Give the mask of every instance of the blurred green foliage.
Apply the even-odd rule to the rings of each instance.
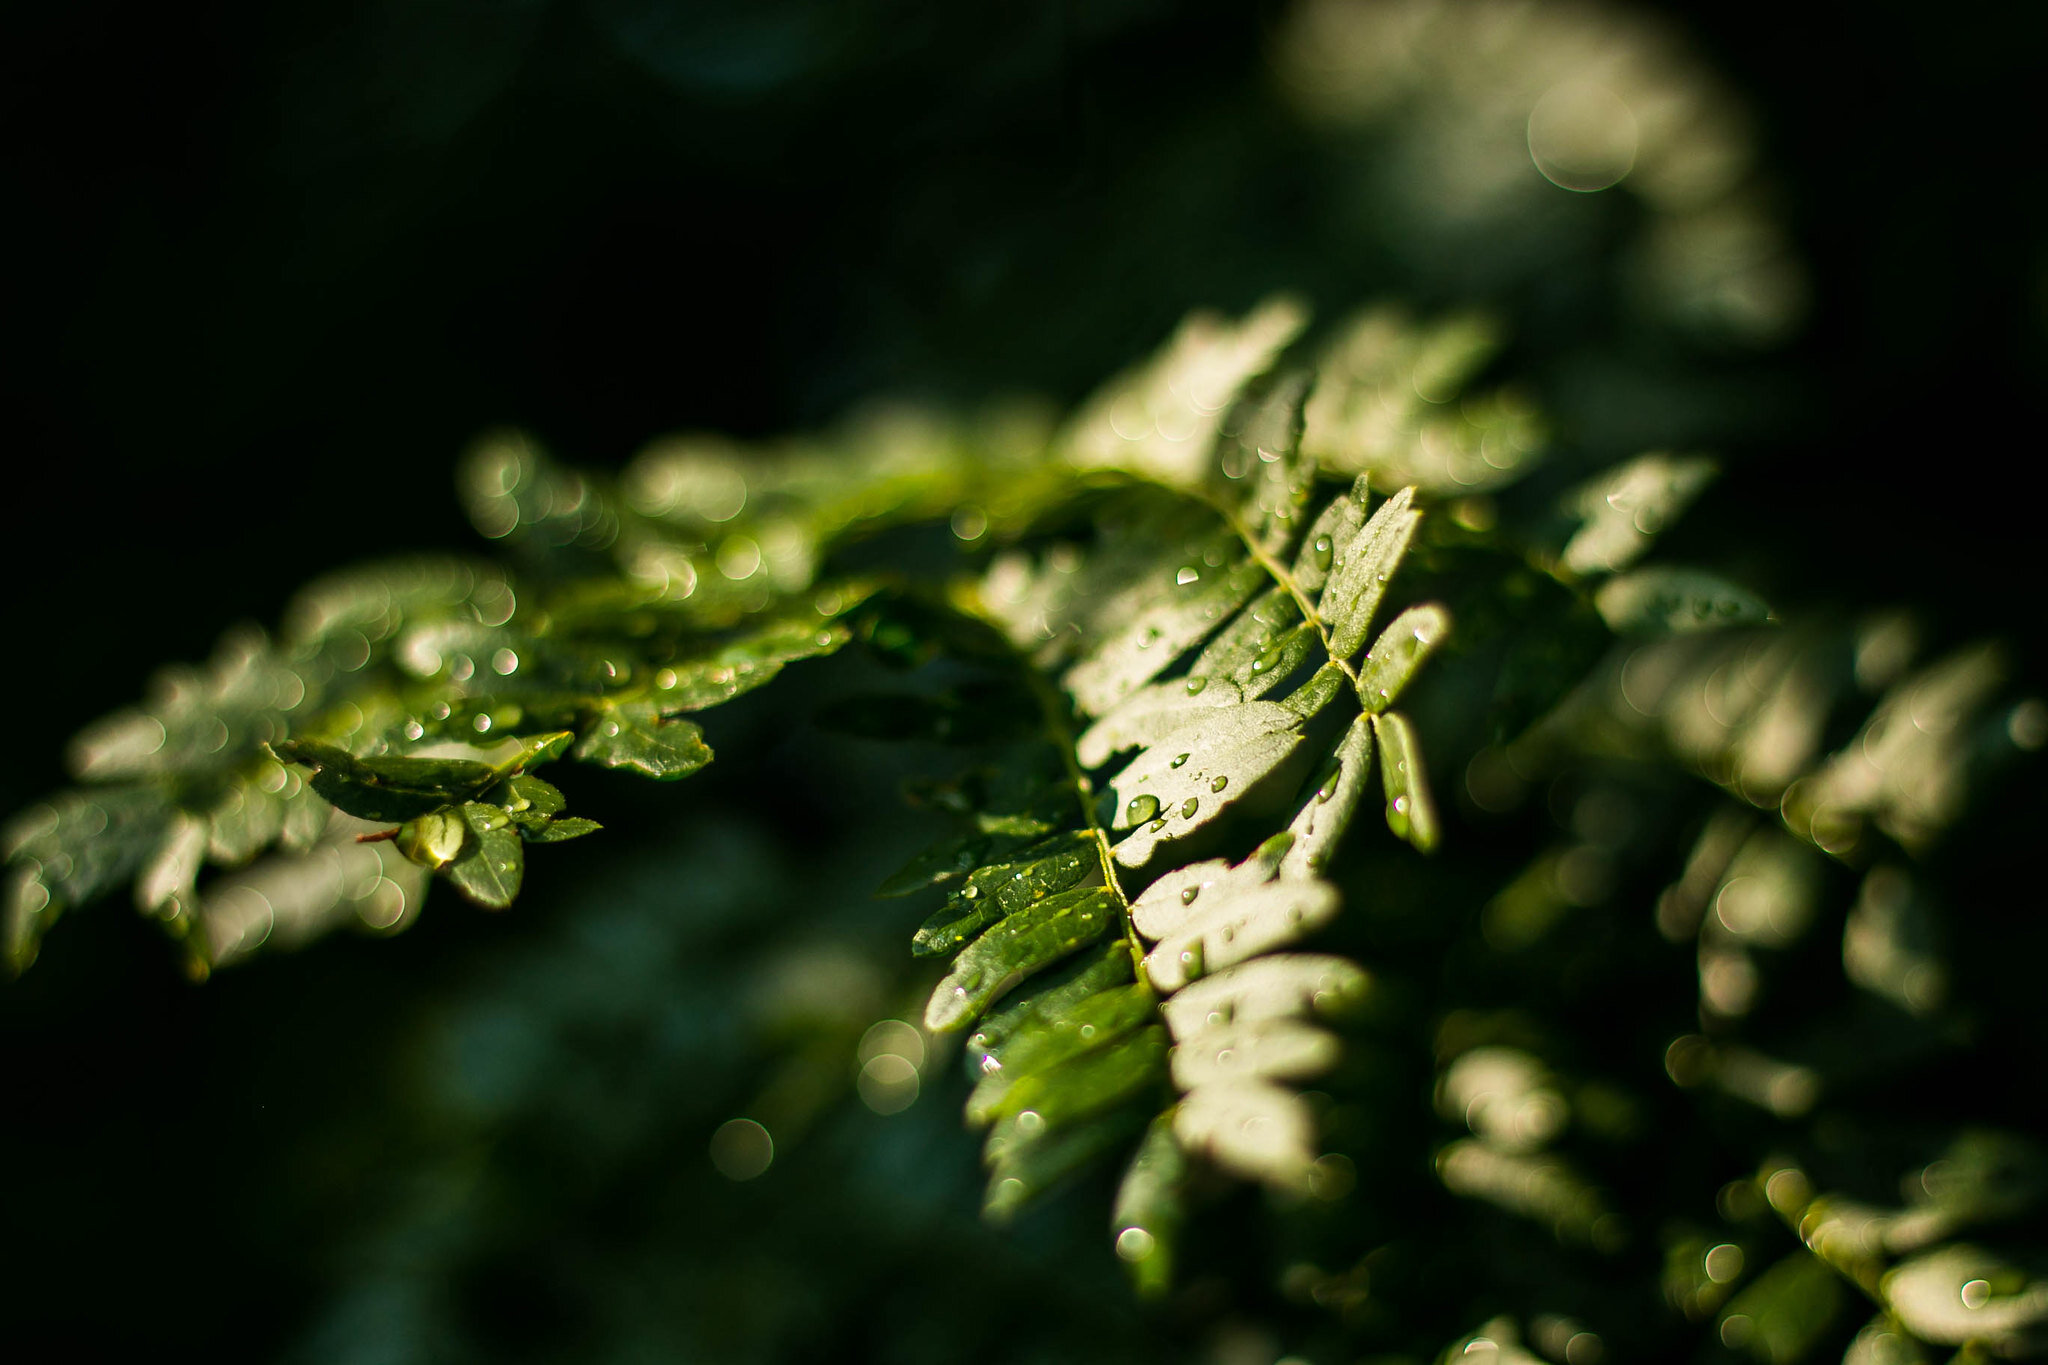
[[[66,340],[37,354],[37,447],[83,530],[62,588],[19,605],[21,638],[69,638],[65,690],[21,667],[19,714],[49,716],[6,781],[17,806],[51,784],[57,733],[235,614],[284,620],[275,637],[243,632],[73,749],[83,788],[14,828],[14,930],[130,880],[202,968],[329,930],[411,926],[433,869],[485,904],[510,899],[504,864],[550,832],[603,833],[533,852],[518,911],[491,921],[437,909],[392,944],[342,939],[186,990],[116,915],[77,915],[5,1000],[25,1122],[6,1137],[29,1268],[9,1304],[30,1345],[113,1355],[170,1339],[310,1359],[1436,1359],[1971,1360],[2040,1347],[2039,916],[2011,883],[2039,807],[2012,762],[2047,738],[2016,537],[1978,534],[2018,475],[1986,457],[1918,465],[1973,494],[1943,509],[1868,474],[1886,438],[1975,452],[2041,341],[2025,288],[1957,288],[2040,268],[1992,139],[2020,82],[1983,79],[1970,137],[1881,93],[1860,156],[1812,152],[1856,60],[1747,39],[1742,13],[1700,21],[1735,73],[1777,81],[1760,142],[1744,95],[1640,13],[1325,3],[1244,10],[1126,6],[952,18],[902,7],[382,6],[334,23],[211,12],[194,21],[232,81],[113,143],[175,189],[122,213],[123,179],[86,177],[31,229],[82,269],[25,288]],[[1137,616],[1040,592],[1046,569],[1115,576],[1171,542],[1101,487],[1135,475],[1209,500],[1259,468],[1174,420],[1272,393],[1293,366],[1319,373],[1302,418],[1320,506],[1360,471],[1427,508],[1386,609],[1441,603],[1454,627],[1402,703],[1437,798],[1436,859],[1355,831],[1326,873],[1345,905],[1311,945],[1364,965],[1371,983],[1335,1020],[1343,1055],[1306,1095],[1319,1157],[1293,1190],[1234,1186],[1141,1115],[1116,1120],[1131,1178],[1099,1166],[992,1232],[955,1104],[998,1113],[915,1024],[938,974],[901,951],[917,916],[864,896],[935,838],[948,868],[977,840],[1034,839],[1034,695],[932,584],[1014,588],[1057,637],[1037,670],[1082,695],[1120,675],[1057,672]],[[1590,65],[1639,112],[1635,176],[1574,195],[1527,137],[1528,105]],[[444,452],[507,416],[597,467],[565,473],[510,435],[481,443],[459,493],[503,563],[422,560],[280,596],[335,561],[454,540]],[[486,771],[352,768],[423,743],[566,730],[598,766],[558,792],[510,748]],[[1278,288],[1319,301],[1325,322],[1273,369],[1282,312],[1199,322],[1056,429],[1054,413],[1201,302],[1240,312]],[[1953,15],[1896,70],[2022,61],[2024,26],[1988,42]],[[139,18],[111,69],[58,104],[161,89]],[[1204,849],[1237,860],[1292,814],[1267,804]],[[1881,15],[1829,39],[1854,54],[1921,30]],[[1274,649],[1300,628],[1252,600],[1240,622]],[[361,844],[321,797],[405,827]],[[876,391],[936,399],[826,419]],[[304,861],[285,879],[249,860],[273,841]],[[1903,175],[1936,190],[1873,215]]]

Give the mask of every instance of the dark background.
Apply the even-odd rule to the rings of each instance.
[[[82,722],[133,697],[154,664],[201,657],[225,625],[274,618],[295,585],[333,564],[393,550],[468,544],[450,484],[460,447],[487,425],[522,423],[572,462],[616,467],[651,436],[684,427],[763,435],[824,423],[867,394],[896,391],[962,403],[1017,390],[1071,402],[1201,304],[1241,309],[1275,288],[1304,289],[1329,309],[1387,293],[1423,304],[1494,303],[1524,327],[1523,371],[1545,377],[1544,337],[1584,350],[1604,335],[1600,299],[1507,287],[1478,298],[1392,257],[1347,251],[1322,209],[1332,153],[1279,107],[1261,62],[1274,5],[931,6],[873,1],[712,6],[531,3],[159,7],[82,3],[14,13],[4,27],[12,251],[4,301],[13,395],[4,543],[11,736],[0,792],[10,810],[60,781],[63,739]],[[1712,440],[1732,467],[1687,534],[1749,546],[1778,602],[1921,605],[1941,638],[2004,632],[2036,670],[2042,380],[2048,340],[2040,97],[2044,11],[1970,4],[1663,6],[1752,106],[1814,294],[1806,327],[1768,355],[1674,351],[1745,411],[1682,433]],[[148,928],[115,906],[65,922],[33,973],[0,994],[8,1057],[0,1138],[9,1251],[33,1264],[0,1287],[12,1328],[79,1358],[180,1338],[261,1355],[299,1338],[325,1269],[316,1247],[354,1185],[280,1198],[261,1153],[304,1145],[336,1094],[377,1091],[378,1032],[469,961],[474,938],[531,932],[440,914],[398,944],[352,944],[192,990]]]

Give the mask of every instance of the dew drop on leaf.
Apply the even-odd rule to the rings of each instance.
[[[1178,769],[1186,763],[1191,755],[1184,752],[1177,755],[1170,763],[1170,767],[1174,769]]]
[[[1210,789],[1214,792],[1222,792],[1227,786],[1229,780],[1227,776],[1218,776],[1210,782]]]
[[[1190,797],[1181,806],[1181,816],[1185,819],[1193,818],[1199,807],[1198,798]]]
[[[1160,802],[1157,796],[1148,793],[1134,798],[1128,803],[1126,814],[1132,824],[1142,824],[1156,816],[1160,807]]]

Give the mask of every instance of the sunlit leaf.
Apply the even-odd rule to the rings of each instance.
[[[1719,472],[1715,460],[1698,456],[1684,457],[1658,452],[1641,456],[1605,473],[1568,497],[1566,510],[1582,522],[1564,548],[1560,562],[1573,574],[1614,573],[1627,568],[1645,553],[1659,533],[1676,521]]]
[[[1346,660],[1364,645],[1387,586],[1405,554],[1421,518],[1412,507],[1412,490],[1405,488],[1383,503],[1355,533],[1335,541],[1329,579],[1318,601],[1318,614],[1329,631],[1331,655]],[[1362,491],[1356,498],[1363,507]]]
[[[1450,631],[1450,616],[1438,605],[1422,605],[1403,612],[1382,632],[1359,665],[1359,691],[1368,712],[1383,712],[1395,702],[1430,655],[1441,644]]]
[[[583,735],[575,751],[577,758],[606,766],[627,768],[656,779],[676,779],[691,774],[711,761],[713,752],[703,741],[701,728],[691,721],[664,718],[657,703],[650,699],[607,704]]]
[[[1654,636],[1758,623],[1769,619],[1770,609],[1759,598],[1717,576],[1701,570],[1649,566],[1610,580],[1595,595],[1594,602],[1609,626],[1618,633]]]

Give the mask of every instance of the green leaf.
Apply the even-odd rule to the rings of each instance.
[[[518,895],[523,876],[524,857],[522,840],[503,808],[470,801],[461,807],[461,816],[471,835],[458,857],[444,868],[444,874],[468,899],[489,909],[507,908]]]
[[[990,1151],[997,1152],[1003,1142],[1015,1134],[1017,1121],[1027,1113],[1035,1114],[1044,1124],[1056,1127],[1084,1118],[1148,1090],[1164,1080],[1169,1041],[1164,1028],[1153,1024],[1015,1081],[1001,1102],[1000,1111],[1007,1116],[990,1137]]]
[[[1403,611],[1380,635],[1359,666],[1359,693],[1366,712],[1382,713],[1396,701],[1428,658],[1449,634],[1451,625],[1448,613],[1441,606],[1426,604]]]
[[[1215,1027],[1298,1017],[1311,1013],[1333,1017],[1354,1011],[1371,990],[1371,979],[1363,969],[1345,959],[1329,955],[1281,953],[1258,956],[1195,981],[1169,997],[1160,1006],[1176,1039],[1194,1038]]]
[[[1281,875],[1296,878],[1317,876],[1329,861],[1359,805],[1372,771],[1374,754],[1373,717],[1364,712],[1351,721],[1330,759],[1313,774],[1302,796],[1302,805],[1288,829],[1296,836],[1280,866]]]
[[[1702,456],[1681,457],[1659,452],[1642,455],[1601,475],[1569,496],[1565,510],[1583,521],[1563,550],[1560,563],[1574,575],[1620,572],[1640,558],[1664,529],[1677,520],[1719,472],[1716,461]]]
[[[1106,1046],[1157,1017],[1157,997],[1151,989],[1142,984],[1114,985],[1052,1010],[1040,1009],[1025,1025],[1012,1033],[998,1050],[981,1052],[983,1063],[966,1111],[970,1122],[982,1124],[1012,1110],[1006,1101],[1018,1082],[1093,1050]]]
[[[1303,623],[1293,598],[1282,588],[1272,588],[1247,605],[1199,654],[1184,677],[1153,683],[1134,691],[1080,736],[1075,751],[1083,767],[1097,767],[1121,750],[1157,742],[1181,726],[1198,722],[1207,711],[1257,698],[1291,676],[1319,642],[1313,627]]]
[[[1318,601],[1318,614],[1329,632],[1331,657],[1348,660],[1365,642],[1388,583],[1404,556],[1420,521],[1420,513],[1411,508],[1413,490],[1406,487],[1385,502],[1352,536],[1335,542],[1329,580]],[[1363,478],[1353,500],[1364,506]]]
[[[999,862],[987,864],[969,874],[964,885],[949,895],[946,905],[927,920],[913,938],[913,953],[923,956],[952,952],[990,924],[1056,892],[1066,891],[1081,882],[1095,866],[1093,834],[1072,830],[1032,844]]]
[[[68,909],[88,903],[136,875],[159,846],[169,827],[171,812],[160,791],[151,785],[133,784],[64,792],[10,820],[3,837],[6,856],[12,866],[1,928],[8,961],[16,973],[25,970],[35,958],[42,933]]]
[[[596,832],[603,827],[597,822],[583,817],[565,817],[532,824],[520,824],[520,832],[525,841],[533,843],[549,843],[566,841]]]
[[[469,801],[501,777],[500,770],[487,763],[461,759],[390,756],[358,758],[338,746],[300,738],[273,746],[281,759],[313,768],[312,788],[347,814],[378,822],[406,821],[444,806]]]
[[[1315,1159],[1313,1120],[1306,1103],[1295,1092],[1267,1083],[1253,1081],[1204,1086],[1186,1095],[1173,1114],[1174,1134],[1184,1149],[1203,1156],[1231,1173],[1289,1190],[1306,1190]]]
[[[1246,381],[1264,372],[1307,323],[1307,311],[1292,301],[1274,298],[1235,324],[1208,312],[1191,315],[1153,359],[1112,380],[1093,396],[1059,439],[1058,446],[1077,467],[1128,470],[1173,487],[1195,490],[1208,482],[1214,442],[1231,400]]]
[[[1157,879],[1131,905],[1131,920],[1138,932],[1156,945],[1144,961],[1146,976],[1160,991],[1170,993],[1204,975],[1300,939],[1333,918],[1340,904],[1336,891],[1325,882],[1274,879],[1274,866],[1255,856],[1235,866],[1221,859],[1194,864]]]
[[[1595,594],[1594,603],[1609,627],[1618,633],[1640,636],[1675,634],[1760,623],[1770,619],[1769,607],[1754,595],[1709,572],[1682,568],[1654,567],[1637,570],[1609,581]]]
[[[541,778],[527,774],[519,774],[508,779],[505,785],[505,799],[497,802],[516,815],[523,813],[552,816],[561,812],[566,806],[566,799],[560,790]]]
[[[700,656],[677,659],[654,675],[658,704],[664,713],[692,711],[716,706],[772,681],[788,663],[834,654],[853,634],[844,621],[819,621],[814,613],[807,619],[786,619],[750,630]]]
[[[936,986],[925,1014],[925,1027],[935,1033],[957,1029],[979,1017],[991,1001],[1022,980],[1101,937],[1114,923],[1118,897],[1106,888],[1085,888],[1052,895],[1022,908],[998,922],[960,952],[949,974]]]
[[[1283,762],[1301,742],[1303,715],[1280,702],[1255,701],[1216,711],[1169,734],[1133,760],[1110,783],[1117,808],[1111,829],[1131,831],[1115,847],[1117,862],[1128,867],[1143,866],[1160,843],[1179,838],[1209,823]]]
[[[1411,724],[1399,711],[1372,716],[1374,728],[1382,756],[1381,768],[1389,829],[1422,852],[1433,850],[1438,840],[1438,823],[1419,749]]]
[[[1135,981],[1131,952],[1123,941],[1115,939],[1093,952],[1083,952],[1072,966],[1053,975],[983,1021],[966,1042],[964,1058],[970,1077],[978,1079],[1010,1066],[1011,1048],[1025,1038],[1058,1032],[1062,1022],[1092,998]]]
[[[2030,1267],[1976,1245],[1957,1243],[1909,1258],[1885,1275],[1880,1284],[1883,1301],[1902,1327],[1921,1339],[1940,1345],[1960,1345],[1973,1340],[1987,1342],[2001,1355],[2032,1353],[2048,1341],[2048,1281],[2037,1264]],[[1802,1293],[1830,1306],[1835,1298],[1820,1293],[1811,1271],[1803,1272],[1797,1285],[1786,1285],[1774,1301],[1782,1312],[1796,1315],[1796,1325],[1805,1328],[1816,1314],[1814,1305],[1801,1301]],[[1728,1310],[1731,1314],[1743,1306],[1740,1298]]]
[[[1171,1286],[1179,1237],[1185,1218],[1186,1155],[1173,1133],[1172,1111],[1153,1120],[1120,1185],[1112,1217],[1115,1253],[1123,1261],[1138,1293],[1147,1299],[1159,1299]]]
[[[1217,470],[1222,476],[1221,497],[1238,496],[1238,518],[1259,548],[1269,554],[1283,554],[1302,530],[1304,509],[1315,483],[1315,465],[1300,454],[1304,403],[1315,379],[1312,370],[1293,370],[1253,381],[1225,415],[1217,444]]]
[[[1845,1305],[1840,1281],[1826,1265],[1802,1251],[1785,1256],[1727,1303],[1718,1320],[1722,1342],[1747,1352],[1768,1365],[1801,1360],[1810,1352]]]
[[[1029,1202],[1133,1140],[1146,1121],[1143,1113],[1127,1106],[1075,1121],[1050,1124],[1034,1111],[1006,1119],[989,1141],[991,1176],[983,1207],[985,1216],[995,1223],[1005,1222]]]
[[[1171,1076],[1184,1092],[1208,1086],[1309,1079],[1328,1070],[1341,1054],[1338,1039],[1327,1031],[1290,1020],[1269,1018],[1210,1024],[1178,1040],[1172,1057]]]
[[[1330,470],[1353,474],[1371,471],[1385,488],[1414,484],[1432,496],[1467,497],[1516,479],[1542,454],[1546,436],[1533,404],[1508,389],[1459,394],[1498,349],[1501,329],[1483,317],[1466,314],[1419,326],[1395,308],[1374,307],[1341,324],[1318,358],[1318,382],[1304,414],[1303,450]]]
[[[576,758],[615,768],[626,768],[657,779],[671,780],[692,774],[712,760],[713,752],[703,741],[701,729],[694,722],[665,719],[654,700],[608,702],[585,731],[575,751]]]
[[[1213,566],[1208,562],[1212,555],[1192,553],[1152,569],[1160,593],[1105,640],[1088,652],[1063,676],[1062,683],[1084,714],[1102,715],[1211,634],[1269,580],[1263,567],[1243,554],[1230,537],[1223,557]]]

